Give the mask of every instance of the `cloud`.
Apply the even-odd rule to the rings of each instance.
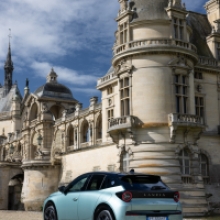
[[[54,67],[52,64],[45,62],[34,62],[31,66],[32,69],[34,70],[35,76],[40,77],[38,76],[45,78],[45,73],[47,73],[49,74],[50,69],[53,67],[58,76],[58,81],[60,81],[66,83],[75,85],[82,86],[93,84],[97,82],[98,77],[97,77],[93,75],[87,75],[65,67],[57,66],[55,65]]]

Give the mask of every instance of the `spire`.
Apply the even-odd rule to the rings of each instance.
[[[8,52],[4,67],[5,72],[4,81],[4,88],[3,97],[7,95],[9,92],[12,86],[12,79],[13,69],[14,69],[12,60],[11,55],[11,47],[10,42],[11,34],[11,30],[9,29],[10,32],[9,37],[9,43]]]
[[[5,66],[3,67],[8,68],[14,69],[13,68],[13,63],[11,57],[11,50],[10,41],[9,44],[7,57],[5,62]]]

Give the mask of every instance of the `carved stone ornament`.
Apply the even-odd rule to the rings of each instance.
[[[131,60],[122,59],[118,64],[116,68],[116,73],[119,74],[124,73],[126,72],[131,73],[131,72],[133,68],[133,66]]]
[[[170,66],[177,66],[190,68],[187,63],[187,59],[183,56],[178,55],[177,57],[171,60],[168,64]]]

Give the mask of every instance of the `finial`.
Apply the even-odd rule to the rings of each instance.
[[[29,88],[29,80],[30,79],[26,78],[26,88]]]
[[[10,46],[10,40],[12,37],[11,33],[11,29],[9,27],[9,36],[8,34],[9,40],[9,48]]]

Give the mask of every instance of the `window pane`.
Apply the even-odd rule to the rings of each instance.
[[[104,175],[93,175],[91,180],[90,180],[88,185],[87,190],[99,190],[99,189],[104,178]]]
[[[189,169],[189,167],[185,167],[185,174],[188,175],[190,174]]]
[[[176,99],[176,112],[179,113],[180,113],[180,97],[177,96]]]
[[[187,113],[187,98],[182,98],[184,99],[183,102],[184,100],[183,106],[184,104],[184,113]]]

